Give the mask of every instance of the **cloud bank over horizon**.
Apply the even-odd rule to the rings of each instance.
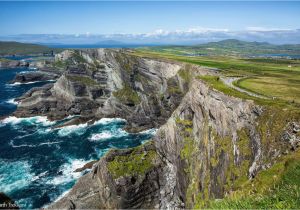
[[[284,29],[274,28],[252,27],[247,27],[245,30],[235,31],[224,28],[225,29],[212,28],[194,27],[184,30],[177,30],[171,31],[160,29],[147,33],[125,33],[103,34],[92,34],[88,32],[84,34],[26,34],[14,35],[0,36],[0,41],[13,41],[33,43],[52,44],[113,44],[120,42],[127,44],[157,44],[188,45],[197,44],[228,39],[237,39],[247,41],[267,42],[275,44],[300,44],[300,29]]]

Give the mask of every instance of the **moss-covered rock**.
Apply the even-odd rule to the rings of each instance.
[[[94,86],[99,85],[96,81],[91,78],[87,76],[70,75],[69,75],[67,75],[67,77],[69,80],[81,83],[87,86]]]
[[[136,91],[133,90],[130,86],[126,85],[123,88],[114,92],[113,93],[114,96],[123,103],[130,105],[136,105],[140,103],[140,98]]]
[[[108,163],[108,168],[114,179],[116,179],[122,176],[133,176],[142,175],[146,174],[147,171],[151,170],[154,166],[155,161],[157,157],[157,154],[155,150],[151,149],[152,150],[147,150],[143,149],[143,145],[142,145],[123,155],[118,155],[113,158],[114,159],[109,162]]]

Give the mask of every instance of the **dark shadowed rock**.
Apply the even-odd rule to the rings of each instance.
[[[38,71],[31,71],[33,72],[20,73],[16,74],[15,78],[10,82],[11,84],[16,83],[26,83],[33,82],[48,81],[52,80],[52,81],[56,80],[59,76],[59,75],[51,73],[44,72]]]
[[[19,208],[11,198],[10,198],[2,192],[0,192],[0,209],[19,209]]]

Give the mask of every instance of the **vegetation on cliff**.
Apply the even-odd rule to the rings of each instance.
[[[142,175],[144,174],[152,168],[154,164],[152,163],[156,160],[157,154],[155,150],[150,150],[148,151],[143,149],[143,145],[133,149],[130,153],[115,156],[113,160],[109,162],[108,163],[108,168],[111,174],[113,175],[114,179],[116,179],[122,176],[131,176]]]
[[[299,86],[300,82],[300,61],[296,59],[288,59],[280,58],[282,59],[266,58],[249,58],[234,56],[213,56],[188,56],[184,54],[178,54],[175,48],[172,47],[167,50],[156,50],[156,48],[145,48],[136,50],[133,54],[144,57],[155,58],[166,60],[175,60],[181,62],[205,66],[218,69],[221,76],[228,77],[236,77],[242,79],[234,82],[234,85],[255,93],[265,96],[276,101],[270,103],[274,104],[283,102],[287,104],[291,104],[299,106],[300,98],[300,90]],[[245,97],[240,95],[234,95],[237,97]],[[208,83],[214,80],[206,80]],[[222,91],[224,90],[220,89],[218,90]]]
[[[300,196],[300,152],[298,151],[289,155],[281,157],[272,167],[266,170],[259,172],[255,179],[248,180],[240,186],[239,190],[234,191],[221,200],[213,200],[208,203],[208,208],[217,209],[288,209],[297,209],[300,205],[299,194]]]
[[[113,93],[114,96],[123,103],[127,104],[131,104],[136,105],[140,103],[140,98],[137,93],[137,92],[133,90],[130,86],[126,85],[123,88],[114,92]]]
[[[89,77],[85,76],[68,75],[67,75],[67,77],[69,80],[78,82],[83,84],[87,86],[93,86],[100,85],[97,82]]]
[[[212,76],[209,75],[205,76],[197,76],[196,78],[200,79],[204,81],[213,88],[226,94],[230,96],[231,96],[248,100],[252,100],[256,102],[257,104],[262,105],[266,105],[278,107],[289,107],[291,108],[300,107],[300,104],[297,104],[293,102],[283,100],[276,98],[261,98],[249,95],[245,93],[239,91],[227,85],[221,80],[220,76]]]

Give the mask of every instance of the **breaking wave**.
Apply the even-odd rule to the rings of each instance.
[[[14,125],[22,123],[27,124],[39,124],[43,126],[48,126],[52,125],[56,123],[56,121],[50,121],[44,116],[39,116],[24,118],[19,118],[14,116],[10,116],[0,121],[1,124],[9,124]]]
[[[19,118],[14,116],[10,116],[0,121],[0,132],[3,138],[0,147],[0,190],[7,193],[23,208],[40,208],[61,197],[63,193],[67,193],[75,183],[77,179],[89,171],[75,172],[75,170],[82,167],[92,160],[97,160],[107,153],[111,148],[128,148],[137,146],[150,139],[155,131],[155,128],[134,134],[126,132],[123,128],[126,121],[119,118],[104,118],[89,124],[89,123],[56,127],[77,116],[70,116],[60,121],[50,121],[46,116],[40,116],[24,118]],[[9,157],[9,161],[5,160]]]
[[[77,135],[81,135],[84,134],[85,131],[88,125],[86,122],[85,124],[73,125],[65,126],[57,129],[60,131],[58,131],[58,135],[62,137],[65,136],[69,135],[73,133]]]
[[[8,85],[13,86],[26,85],[38,83],[50,82],[54,82],[57,80],[43,80],[39,81],[35,81],[29,82],[20,83],[22,82],[16,82]]]
[[[1,172],[0,181],[0,188],[2,192],[8,193],[8,194],[13,192],[24,188],[29,185],[32,180],[34,176],[31,172],[29,163],[26,161],[12,161],[14,162],[0,160],[0,174]]]
[[[62,172],[61,175],[55,177],[47,182],[48,184],[57,185],[65,184],[73,181],[77,179],[81,176],[82,176],[83,172],[75,172],[75,170],[82,167],[87,163],[91,161],[92,160],[87,161],[82,159],[69,159],[69,161],[61,166],[58,170]]]
[[[10,104],[17,105],[20,103],[14,100],[16,99],[13,98],[6,101],[6,103]]]
[[[126,122],[126,120],[121,118],[103,118],[97,121],[95,121],[93,125],[100,125],[98,124],[106,125],[111,123],[120,122]]]

